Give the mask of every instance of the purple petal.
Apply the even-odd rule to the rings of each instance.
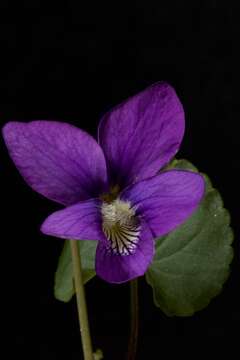
[[[36,191],[50,199],[65,205],[70,205],[79,201],[88,199],[97,196],[103,189],[106,183],[106,166],[103,152],[95,140],[89,135],[83,131],[71,125],[65,123],[50,121],[34,121],[29,123],[11,122],[5,125],[3,132],[4,138],[10,154],[16,166],[28,184]]]
[[[57,237],[66,239],[83,240],[99,240],[106,241],[104,235],[102,231],[101,222],[101,213],[100,211],[101,201],[92,199],[87,201],[81,202],[54,213],[47,218],[41,227],[41,231],[45,234]]]
[[[154,252],[154,244],[153,237],[149,229],[146,224],[142,221],[140,239],[135,253],[128,255],[118,255],[108,251],[104,242],[99,242],[97,247],[96,256],[96,271],[97,275],[106,281],[112,283],[122,283],[143,275],[145,273],[153,258]]]
[[[169,85],[165,83],[157,83],[150,87],[116,107],[104,116],[101,121],[99,128],[99,142],[103,149],[107,160],[110,175],[113,183],[118,183],[123,187],[134,182],[153,176],[175,155],[178,150],[184,134],[184,113],[183,108],[173,88]]]
[[[185,221],[192,213],[196,209],[204,194],[205,185],[204,184],[204,178],[200,175],[193,172],[176,170],[172,170],[160,174],[147,180],[138,183],[128,188],[122,193],[121,198],[130,201],[132,205],[137,207],[137,213],[144,217],[155,237],[161,236],[169,232]]]

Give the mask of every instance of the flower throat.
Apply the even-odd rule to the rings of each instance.
[[[117,255],[122,255],[126,256],[134,253],[137,247],[139,241],[140,229],[140,224],[139,220],[135,214],[136,209],[132,207],[130,203],[117,198],[112,201],[103,201],[101,210],[102,216],[102,225],[103,231],[105,235],[109,242],[109,251]]]

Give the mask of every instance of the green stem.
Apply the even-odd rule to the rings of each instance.
[[[70,240],[72,256],[73,267],[74,279],[75,288],[77,301],[78,316],[79,316],[80,331],[82,342],[83,352],[84,356],[84,360],[94,360],[94,355],[93,355],[91,339],[88,320],[87,311],[87,307],[86,303],[84,287],[82,273],[81,260],[78,247],[77,241],[73,240]]]
[[[130,291],[131,301],[130,305],[131,317],[131,325],[129,342],[128,347],[128,353],[127,360],[135,360],[137,351],[138,336],[139,326],[139,319],[138,315],[139,311],[138,290],[138,281],[137,279],[130,281]]]

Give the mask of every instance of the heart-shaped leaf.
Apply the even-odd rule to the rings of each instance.
[[[70,242],[66,240],[61,254],[60,256],[55,278],[54,293],[56,298],[61,301],[66,302],[70,301],[75,292],[74,288],[73,279],[73,274],[71,253]],[[95,256],[97,241],[88,241],[82,240],[78,241],[79,251],[81,256],[81,260],[83,272],[83,279],[84,283],[86,283],[95,276]]]
[[[156,253],[153,261],[146,274],[146,279],[153,289],[154,301],[156,305],[161,308],[164,313],[170,316],[189,316],[207,306],[212,298],[221,292],[223,285],[229,274],[229,265],[233,256],[233,251],[231,245],[233,238],[233,234],[229,225],[230,219],[228,212],[224,209],[221,197],[217,190],[213,188],[209,179],[204,174],[206,182],[206,190],[204,198],[195,213],[182,225],[172,232],[156,241]],[[185,160],[174,160],[167,169],[174,168],[196,171],[198,170],[189,162]]]

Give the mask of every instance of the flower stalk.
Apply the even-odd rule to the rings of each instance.
[[[83,352],[84,356],[84,360],[94,360],[94,357],[92,349],[92,345],[89,326],[86,301],[83,280],[81,262],[80,254],[79,253],[77,241],[73,240],[70,240],[72,257],[73,267],[74,280],[77,302],[77,306],[79,319],[80,331],[82,342]]]
[[[139,310],[138,289],[138,279],[135,279],[130,282],[130,303],[131,323],[130,334],[128,347],[128,351],[127,360],[135,360],[137,351],[138,338],[139,328]]]

